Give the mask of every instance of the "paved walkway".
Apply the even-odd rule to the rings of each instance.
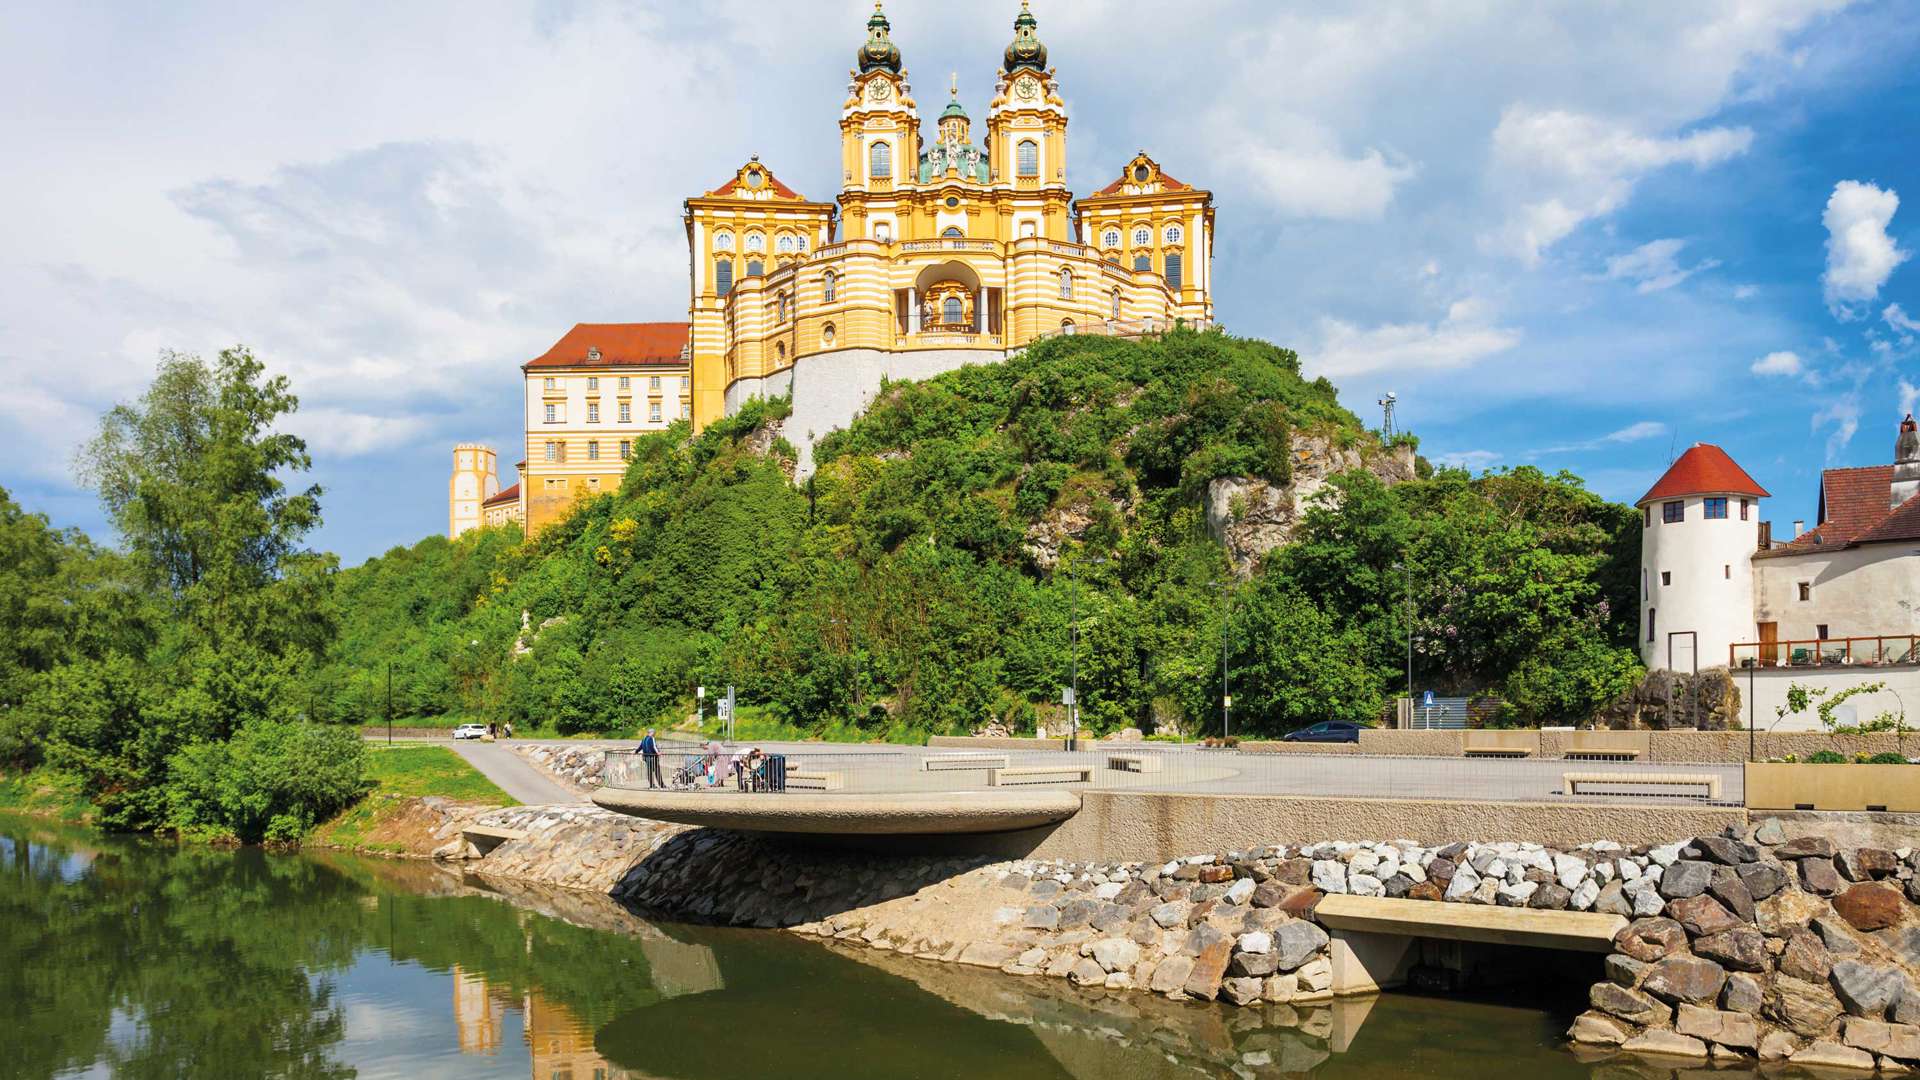
[[[473,740],[449,740],[446,745],[513,798],[525,805],[540,805],[587,802],[585,798],[566,789],[504,745]]]

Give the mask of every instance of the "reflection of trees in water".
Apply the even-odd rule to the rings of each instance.
[[[67,858],[74,846],[37,827],[5,823],[0,832],[0,957],[0,1001],[6,1030],[33,1036],[13,1039],[1,1072],[39,1078],[101,1062],[116,1075],[136,1078],[199,1075],[333,1078],[352,1076],[355,1070],[334,1060],[346,1027],[334,980],[361,953],[376,948],[449,975],[456,963],[517,998],[536,991],[587,1028],[658,999],[640,941],[557,922],[481,897],[432,898],[403,894],[369,895],[366,883],[312,858],[86,839],[97,852],[91,860]]]

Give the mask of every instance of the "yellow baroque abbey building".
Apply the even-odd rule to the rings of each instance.
[[[791,396],[785,435],[800,451],[800,473],[810,472],[813,442],[855,417],[885,379],[923,378],[971,363],[996,363],[1043,336],[1072,333],[1132,335],[1212,322],[1210,278],[1214,216],[1211,193],[1175,179],[1142,151],[1096,192],[1076,198],[1068,183],[1069,123],[1062,85],[1024,2],[993,82],[980,134],[959,98],[957,77],[928,129],[880,4],[870,18],[839,110],[841,188],[833,202],[809,200],[754,156],[718,187],[684,201],[691,273],[686,323],[584,324],[526,366],[526,459],[518,486],[519,514],[530,533],[561,516],[575,497],[617,487],[630,437],[686,415],[697,429],[755,397]],[[673,377],[676,391],[620,403],[632,377]]]

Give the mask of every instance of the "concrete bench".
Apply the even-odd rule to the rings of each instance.
[[[1613,748],[1597,746],[1572,746],[1565,750],[1563,756],[1568,759],[1616,759],[1636,760],[1642,756],[1642,750],[1635,748]]]
[[[1536,756],[1540,749],[1540,734],[1535,731],[1464,731],[1462,741],[1464,756],[1517,757]]]
[[[988,786],[1008,786],[1030,784],[1063,783],[1089,783],[1094,769],[1081,765],[1055,765],[1047,766],[994,769],[988,772]]]
[[[1010,765],[1009,755],[986,753],[954,753],[927,756],[921,759],[923,771],[944,771],[974,769],[1004,769]]]
[[[796,771],[790,768],[785,773],[785,785],[788,790],[836,791],[843,790],[845,786],[844,773],[839,771]]]
[[[1703,787],[1705,796],[1709,800],[1720,800],[1722,791],[1722,777],[1716,774],[1638,773],[1565,773],[1562,778],[1566,795],[1579,794],[1579,787],[1594,785],[1647,786],[1657,787],[1668,786]]]
[[[1155,773],[1161,771],[1164,760],[1157,754],[1114,754],[1107,757],[1107,766],[1108,770],[1138,773]]]

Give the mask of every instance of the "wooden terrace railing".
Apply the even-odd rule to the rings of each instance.
[[[1920,663],[1920,636],[1910,634],[1761,642],[1735,643],[1729,646],[1729,667],[1736,669],[1754,666],[1766,668],[1835,665],[1877,666]]]

